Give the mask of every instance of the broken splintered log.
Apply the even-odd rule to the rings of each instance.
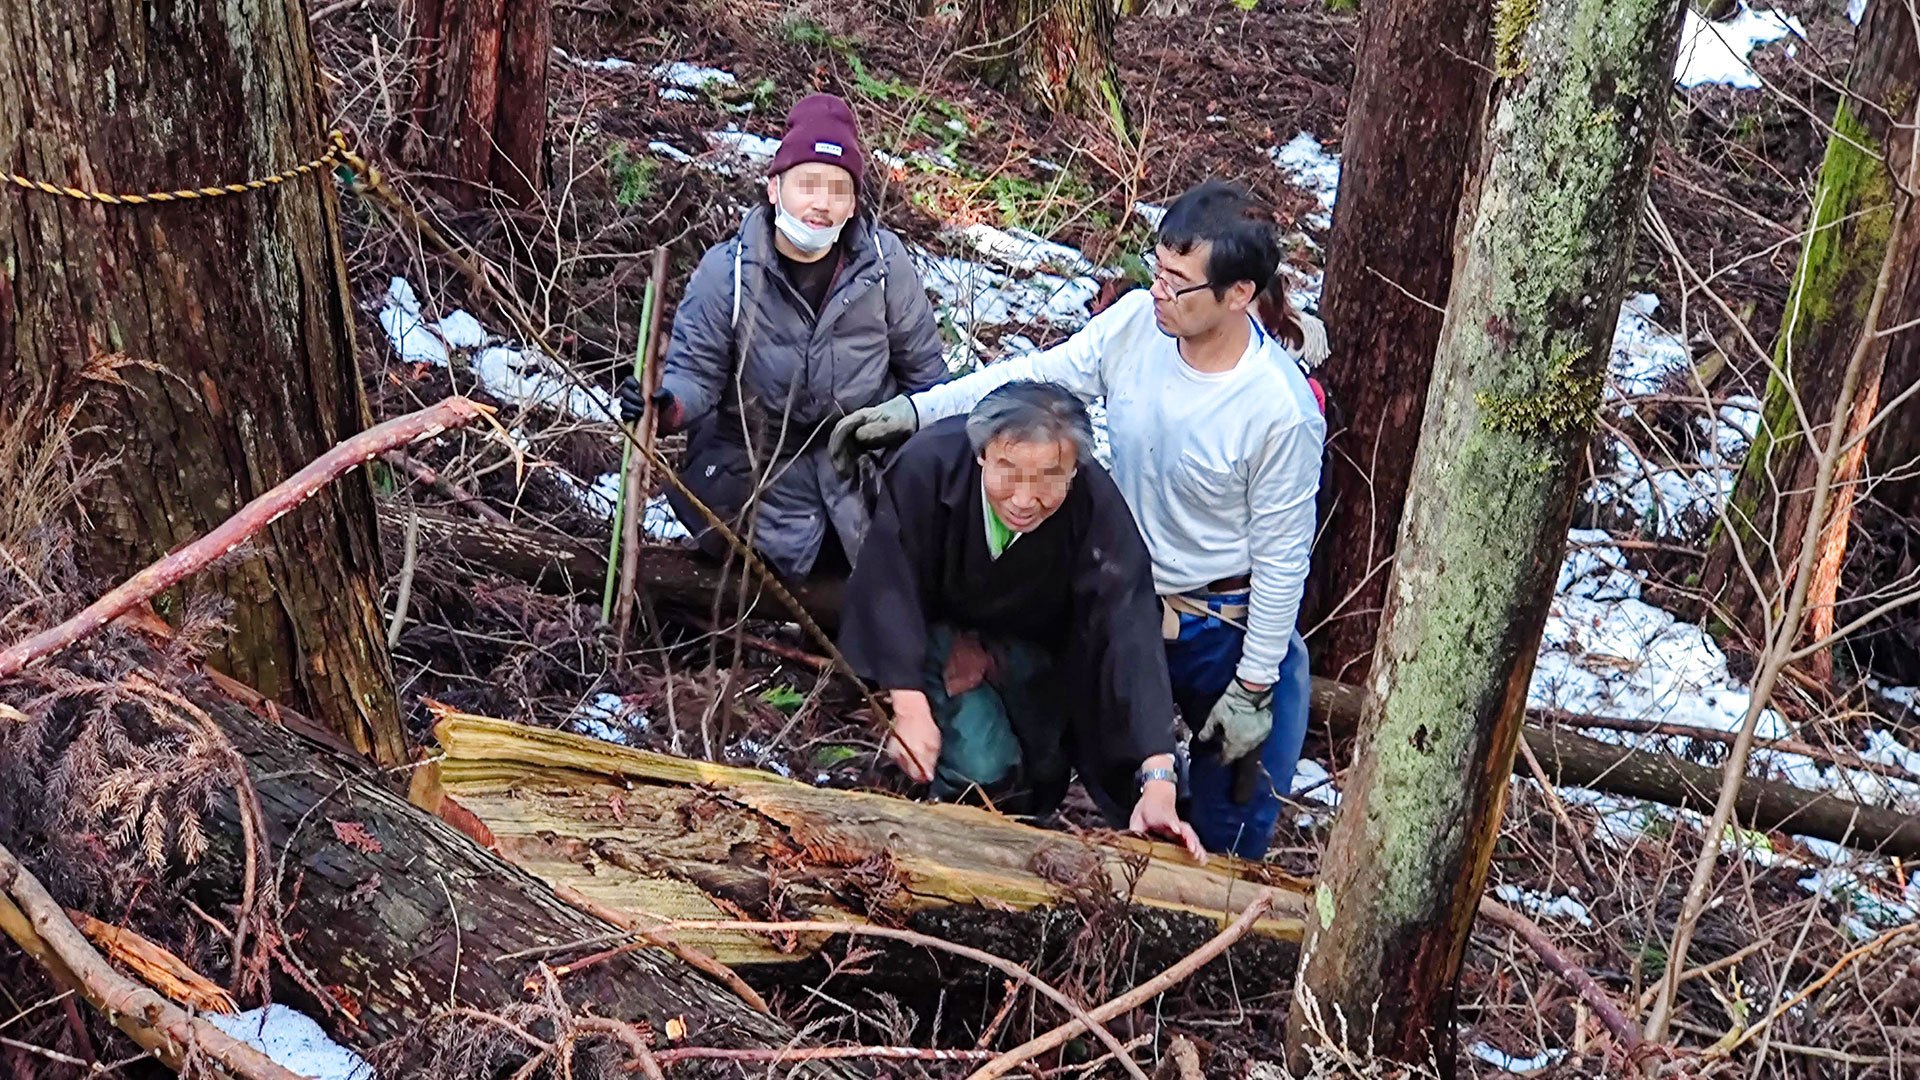
[[[410,804],[362,759],[333,752],[235,704],[209,697],[200,701],[245,758],[258,790],[277,873],[261,884],[284,906],[282,950],[325,995],[305,1005],[342,1040],[364,1046],[412,1032],[453,1003],[490,1010],[525,999],[525,979],[538,968],[525,954],[619,934],[619,929],[561,900],[545,885],[497,858],[461,832]],[[796,1033],[664,951],[642,951],[618,957],[569,977],[560,987],[568,1001],[606,1017],[648,1022],[661,1031],[671,1019],[687,1025],[689,1039],[712,1045],[754,1048],[790,1046]],[[192,879],[195,901],[211,911],[237,901],[243,852],[235,802],[218,798],[206,823],[213,845]],[[832,1063],[809,1063],[801,1076],[845,1076]]]
[[[442,709],[434,731],[445,753],[433,763],[436,801],[446,796],[481,820],[505,857],[556,888],[644,921],[730,919],[745,910],[840,922],[937,916],[947,937],[972,912],[1003,923],[1007,913],[1099,902],[1131,904],[1136,913],[1172,928],[1167,949],[1194,944],[1272,888],[1274,908],[1252,927],[1259,936],[1293,943],[1301,936],[1305,880],[1224,856],[1196,865],[1180,847],[1126,836],[1079,837],[1032,827],[983,809],[947,804],[924,804],[880,793],[822,789],[767,773],[634,750],[575,735]],[[823,934],[788,931],[775,935],[706,928],[675,935],[727,964],[781,963],[806,958],[826,939]]]
[[[1719,770],[1672,756],[1607,743],[1569,730],[1580,725],[1580,716],[1532,713],[1522,732],[1553,782],[1710,813],[1720,784]],[[1806,836],[1907,859],[1920,858],[1920,820],[1894,810],[1752,776],[1742,784],[1735,818],[1747,829]],[[451,516],[422,514],[422,536],[495,571],[558,591],[597,590],[605,572],[604,557],[573,538],[525,530],[504,530]],[[662,600],[707,612],[720,577],[718,568],[684,549],[660,548],[648,552],[646,587]],[[1361,687],[1318,678],[1313,680],[1312,716],[1336,737],[1351,736],[1369,695]],[[836,625],[840,599],[839,583],[809,582],[793,590],[818,621],[829,627]],[[778,621],[790,617],[771,595],[760,595],[750,610]]]

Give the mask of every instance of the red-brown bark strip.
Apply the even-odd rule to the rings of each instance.
[[[383,452],[439,433],[483,415],[485,407],[456,396],[422,410],[386,422],[343,441],[285,481],[253,500],[206,536],[179,547],[109,591],[73,617],[0,652],[0,679],[12,676],[32,662],[61,651],[219,559],[306,501],[329,483]]]

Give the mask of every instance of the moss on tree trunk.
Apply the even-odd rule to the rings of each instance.
[[[1822,167],[1814,214],[1774,353],[1775,369],[1768,379],[1760,423],[1729,502],[1728,515],[1702,579],[1719,602],[1731,644],[1755,651],[1764,639],[1764,625],[1793,585],[1776,571],[1795,566],[1811,503],[1818,451],[1826,442],[1842,377],[1864,326],[1875,282],[1891,242],[1895,188],[1887,162],[1911,154],[1913,135],[1892,122],[1895,116],[1910,124],[1920,83],[1920,43],[1903,0],[1872,0],[1857,31],[1847,96],[1840,101]],[[1867,473],[1854,479],[1878,484],[1877,496],[1899,510],[1920,510],[1920,482],[1905,476],[1920,448],[1920,403],[1910,400],[1869,440]],[[1869,358],[1862,387],[1879,384],[1879,393],[1863,392],[1862,401],[1891,401],[1920,377],[1920,334],[1910,331],[1885,340]],[[1920,271],[1909,265],[1896,268],[1881,321],[1883,328],[1920,320]],[[1735,545],[1743,547],[1759,586],[1742,566]],[[1840,504],[1852,504],[1843,490]]]
[[[263,192],[131,208],[9,190],[0,204],[0,402],[78,408],[87,432],[75,445],[84,458],[113,463],[88,493],[81,559],[101,579],[120,579],[186,540],[203,535],[241,506],[368,422],[356,364],[333,178],[323,170]],[[59,183],[121,193],[193,187],[270,175],[319,154],[327,142],[308,28],[299,3],[183,5],[147,0],[70,4],[0,0],[0,152],[6,168]],[[379,614],[380,564],[371,487],[363,471],[324,490],[217,569],[167,597],[166,615],[196,595],[230,599],[232,627],[212,659],[222,670],[328,723],[357,747],[397,761],[405,750]]]
[[[1594,420],[1658,124],[1664,115],[1682,0],[1510,0],[1495,13],[1499,86],[1483,162],[1473,180],[1397,552],[1358,752],[1310,907],[1303,973],[1289,1024],[1289,1050],[1299,1066],[1314,1035],[1305,1020],[1311,1007],[1351,1046],[1452,1071],[1452,989],[1497,833],[1535,653],[1565,541],[1578,454]]]

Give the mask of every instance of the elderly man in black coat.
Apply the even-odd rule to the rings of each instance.
[[[1059,804],[1074,768],[1110,823],[1178,840],[1204,859],[1198,839],[1178,814],[1173,708],[1149,555],[1128,508],[1107,472],[1091,458],[1092,431],[1086,409],[1073,394],[1049,384],[1016,381],[987,394],[969,415],[931,424],[907,442],[890,468],[847,589],[840,644],[858,674],[890,692],[896,717],[888,751],[907,773],[947,800],[978,788],[1009,812],[1046,813]]]

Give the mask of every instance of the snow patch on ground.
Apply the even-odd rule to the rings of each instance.
[[[1570,918],[1587,927],[1592,927],[1594,923],[1586,906],[1571,897],[1555,897],[1523,889],[1517,885],[1503,884],[1495,889],[1496,896],[1505,903],[1520,908],[1533,915]]]
[[[537,349],[518,346],[491,334],[477,318],[460,309],[435,322],[425,318],[415,291],[405,277],[393,277],[378,317],[397,355],[408,362],[447,366],[456,352],[469,356],[468,367],[473,377],[491,396],[525,408],[550,407],[583,421],[604,422],[616,414],[612,393],[598,387],[578,385],[559,364]],[[552,473],[566,484],[589,512],[610,518],[619,497],[620,475],[608,472],[587,482],[555,466]],[[662,496],[655,496],[646,506],[643,527],[649,535],[661,540],[681,540],[690,535]],[[517,442],[523,452],[528,449],[522,434]]]
[[[1639,582],[1604,531],[1572,530],[1537,662],[1529,694],[1529,705],[1574,713],[1652,719],[1724,731],[1737,730],[1750,702],[1749,694],[1735,685],[1720,649],[1701,627],[1679,622],[1666,610],[1641,602]],[[1771,710],[1762,714],[1759,733],[1763,738],[1787,735],[1786,723]],[[1593,736],[1622,743],[1638,738],[1625,733],[1596,731]]]
[[[1699,431],[1711,448],[1700,450],[1690,468],[1672,468],[1645,460],[1621,439],[1608,439],[1612,464],[1583,495],[1590,503],[1631,509],[1632,517],[1654,533],[1677,537],[1713,518],[1730,492],[1758,419],[1759,403],[1750,398],[1736,398],[1719,407],[1717,419],[1695,418]],[[1606,395],[1613,401],[1654,393],[1679,383],[1684,388],[1693,361],[1685,343],[1655,320],[1660,301],[1653,294],[1636,294],[1624,300],[1611,347]],[[1633,420],[1635,405],[1624,401],[1618,411],[1628,435],[1642,435]]]
[[[1337,193],[1340,167],[1337,156],[1327,153],[1320,142],[1308,132],[1302,131],[1286,144],[1269,150],[1269,156],[1276,166],[1288,174],[1293,183],[1314,195],[1319,201],[1321,211],[1308,217],[1307,222],[1310,227],[1323,231],[1330,228],[1332,207]]]
[[[249,1044],[286,1069],[311,1080],[375,1080],[372,1066],[354,1052],[332,1041],[315,1021],[297,1010],[278,1004],[233,1015],[203,1014],[202,1018],[226,1034]]]
[[[707,133],[705,137],[712,147],[740,164],[762,172],[770,165],[779,147],[779,139],[752,134],[730,127],[726,130]],[[716,171],[731,175],[732,169],[723,165],[716,165]]]
[[[658,64],[650,72],[651,79],[661,86],[678,88],[684,91],[702,91],[710,87],[729,87],[737,85],[736,77],[732,73],[714,68],[701,66],[679,61]]]
[[[1068,331],[1076,330],[1091,317],[1089,305],[1099,295],[1100,281],[1089,275],[1064,277],[1042,271],[1016,276],[969,259],[934,254],[920,247],[911,251],[925,286],[935,295],[936,315],[963,337],[962,347],[949,357],[949,366],[962,371],[987,358],[987,349],[968,339],[977,328],[1010,324],[1043,323]]]
[[[552,407],[582,420],[599,421],[614,415],[611,394],[602,389],[577,385],[555,362],[536,349],[518,346],[488,333],[476,317],[460,309],[435,322],[426,319],[416,294],[406,277],[392,277],[378,319],[398,357],[408,362],[449,365],[454,349],[470,355],[470,370],[481,385],[496,398],[525,407]]]
[[[575,56],[560,47],[553,47],[553,54],[569,64],[584,69],[610,72],[631,70],[639,66],[632,61],[615,57],[593,60]]]
[[[1741,89],[1759,89],[1763,84],[1746,59],[1754,49],[1788,36],[1804,38],[1806,31],[1798,18],[1771,10],[1752,8],[1743,3],[1734,19],[1717,22],[1701,18],[1691,7],[1687,7],[1675,72],[1676,81],[1683,87],[1718,83]]]
[[[650,721],[643,712],[630,706],[620,696],[609,693],[599,693],[577,707],[569,723],[576,732],[610,743],[629,746],[636,744],[636,735],[647,730]]]
[[[1078,249],[1052,241],[1026,230],[1017,228],[1002,229],[983,224],[971,224],[957,231],[959,238],[987,259],[1011,270],[1030,272],[1046,271],[1062,275],[1093,275],[1097,269]]]
[[[1560,1062],[1567,1054],[1563,1049],[1547,1049],[1532,1057],[1524,1058],[1509,1054],[1483,1042],[1477,1041],[1468,1046],[1468,1054],[1483,1062],[1512,1073],[1529,1073],[1547,1068]]]

